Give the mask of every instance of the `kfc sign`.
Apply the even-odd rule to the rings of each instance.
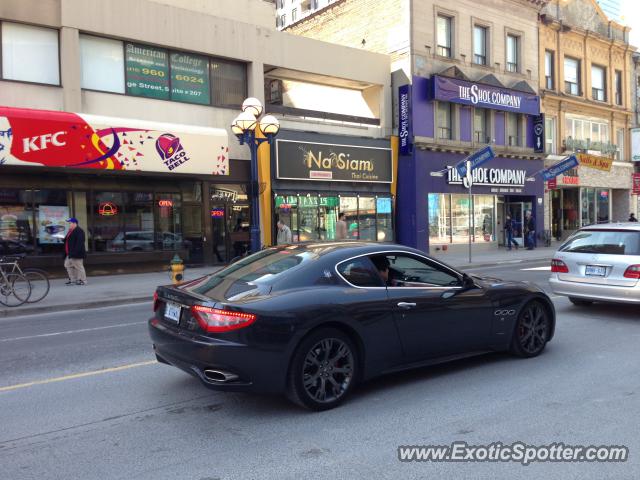
[[[62,135],[66,135],[67,131],[61,131],[51,134],[45,134],[38,136],[26,138],[23,138],[23,153],[47,149],[49,143],[53,146],[60,147],[65,146],[66,142],[61,140]]]

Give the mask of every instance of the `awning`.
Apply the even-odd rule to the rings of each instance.
[[[0,165],[24,165],[63,168],[80,168],[110,170],[127,170],[152,172],[229,175],[228,142],[227,132],[223,129],[97,116],[65,112],[0,107]]]

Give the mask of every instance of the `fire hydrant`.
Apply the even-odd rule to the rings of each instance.
[[[171,280],[173,284],[178,284],[182,282],[184,277],[184,265],[182,259],[176,253],[170,262],[170,274]]]

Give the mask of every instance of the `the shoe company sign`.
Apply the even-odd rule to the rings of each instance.
[[[477,168],[472,170],[473,186],[510,187],[524,187],[527,175],[527,171],[523,169],[486,168],[485,168]],[[447,181],[450,184],[463,184],[463,179],[454,167],[449,167]]]
[[[277,178],[284,179],[322,181],[366,182],[375,183],[391,183],[393,179],[391,149],[370,147],[354,146],[284,140],[278,139],[276,143],[276,162]]]
[[[519,91],[471,82],[447,77],[433,76],[433,99],[481,107],[533,115],[538,115],[540,111],[540,102],[538,96]]]

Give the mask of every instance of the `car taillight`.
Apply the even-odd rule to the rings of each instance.
[[[157,292],[154,292],[153,299],[153,312],[155,312],[158,310],[159,306],[159,301]]]
[[[623,277],[627,278],[636,279],[640,279],[640,265],[630,265],[626,270]]]
[[[209,333],[218,332],[225,332],[246,327],[252,324],[258,317],[254,314],[218,309],[200,305],[193,305],[191,309],[192,314],[197,320],[202,329]]]
[[[551,262],[551,272],[554,273],[569,273],[569,270],[566,264],[562,261],[558,259],[553,259]]]

